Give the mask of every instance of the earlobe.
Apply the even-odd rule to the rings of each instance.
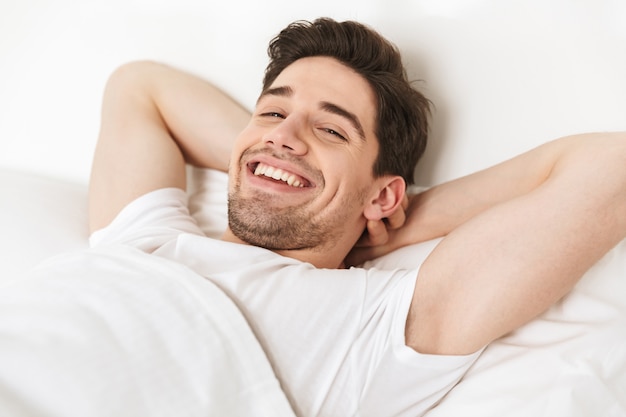
[[[406,185],[402,177],[395,176],[382,178],[384,182],[376,195],[365,208],[364,215],[368,220],[380,220],[387,217],[393,213],[401,203],[404,197]]]

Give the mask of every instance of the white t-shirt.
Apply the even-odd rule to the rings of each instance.
[[[188,212],[186,193],[179,189],[169,188],[151,192],[130,203],[108,227],[92,234],[91,245],[125,244],[184,264],[200,275],[212,281],[228,294],[243,313],[263,348],[295,412],[300,416],[412,416],[418,416],[433,406],[458,382],[481,352],[463,356],[442,356],[421,354],[404,345],[404,330],[418,269],[402,269],[388,270],[356,268],[345,270],[321,269],[262,248],[225,242],[205,236]]]

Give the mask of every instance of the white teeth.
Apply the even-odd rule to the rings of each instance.
[[[268,165],[258,164],[256,169],[255,170],[254,175],[265,175],[268,169]]]
[[[295,175],[281,169],[259,163],[255,169],[254,175],[259,176],[263,175],[274,179],[283,181],[291,186],[301,188],[305,185],[299,181]]]

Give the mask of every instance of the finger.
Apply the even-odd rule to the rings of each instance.
[[[381,245],[387,242],[388,238],[387,228],[385,224],[382,220],[368,220],[367,225],[367,232],[361,240],[358,246],[376,246]]]

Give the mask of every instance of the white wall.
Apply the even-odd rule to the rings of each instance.
[[[431,145],[423,165],[418,170],[421,184],[436,183],[474,170],[559,135],[588,130],[626,130],[626,2],[619,0],[455,0],[318,0],[314,2],[238,0],[216,2],[205,0],[0,0],[0,167],[21,169],[86,183],[98,129],[101,93],[108,74],[121,63],[137,59],[155,59],[181,67],[211,79],[250,108],[259,90],[267,42],[289,21],[323,16],[360,20],[377,28],[402,48],[411,76],[425,81],[420,84],[436,104]]]

